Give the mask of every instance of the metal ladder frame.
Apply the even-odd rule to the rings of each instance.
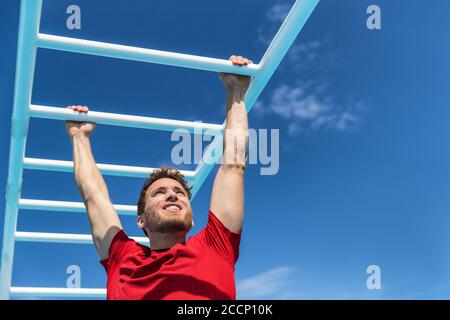
[[[194,171],[181,171],[193,186],[192,194],[195,195],[211,171],[217,159],[221,156],[222,134],[225,124],[213,124],[98,112],[91,111],[87,114],[76,114],[72,111],[61,107],[33,105],[31,99],[37,48],[43,48],[131,60],[218,72],[225,72],[246,75],[254,77],[244,98],[248,112],[259,96],[320,0],[297,0],[259,63],[243,67],[235,66],[227,60],[92,41],[39,33],[42,0],[21,0],[15,85],[6,199],[5,217],[0,275],[0,299],[8,299],[12,296],[19,297],[55,297],[104,298],[107,289],[29,287],[11,287],[15,241],[47,242],[89,244],[93,242],[90,234],[70,234],[29,232],[17,231],[18,209],[86,212],[83,202],[73,202],[27,199],[21,198],[23,169],[73,172],[73,162],[45,159],[29,158],[25,156],[26,139],[30,117],[64,120],[91,121],[102,124],[169,131],[180,128],[186,129],[192,133],[202,133],[206,132],[215,138],[205,151],[205,155]],[[103,175],[110,175],[146,178],[155,168],[101,164],[97,165]],[[113,205],[119,215],[136,215],[136,206],[125,205]],[[148,243],[147,237],[136,237],[136,241]]]

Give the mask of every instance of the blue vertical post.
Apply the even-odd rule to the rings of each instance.
[[[25,153],[26,141],[29,119],[29,106],[31,102],[31,98],[36,56],[36,42],[39,30],[40,19],[42,6],[42,0],[21,0],[21,6],[17,50],[16,73],[13,111],[12,120],[8,175],[6,195],[5,222],[4,226],[0,273],[0,299],[9,299],[13,267],[15,235],[17,225],[18,205],[20,197],[22,184],[23,164],[23,160]]]

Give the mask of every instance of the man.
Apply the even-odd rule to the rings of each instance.
[[[137,224],[149,238],[151,247],[144,246],[129,238],[124,232],[118,216],[109,198],[107,187],[96,165],[90,146],[89,138],[95,128],[95,123],[86,122],[66,121],[66,128],[73,145],[74,171],[76,181],[87,210],[94,244],[107,273],[107,299],[236,299],[234,267],[239,255],[239,248],[244,211],[244,172],[247,160],[248,140],[248,122],[244,96],[250,82],[250,77],[221,73],[220,77],[223,81],[227,90],[227,104],[226,131],[224,135],[223,159],[214,181],[207,226],[196,235],[191,237],[186,241],[186,235],[193,226],[190,189],[179,171],[166,167],[155,170],[143,186],[138,203],[138,213]],[[251,61],[240,56],[230,56],[231,62],[236,65],[249,65]],[[88,107],[71,105],[70,109],[80,112],[88,112]]]

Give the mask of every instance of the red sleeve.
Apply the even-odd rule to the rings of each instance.
[[[235,233],[226,228],[220,220],[210,211],[208,213],[208,221],[204,231],[205,236],[207,245],[211,247],[220,255],[224,257],[234,266],[238,259],[239,255],[239,248],[242,231],[242,229],[239,233]]]
[[[108,273],[110,269],[119,264],[123,257],[126,252],[130,252],[132,250],[124,250],[127,248],[134,247],[136,246],[136,242],[128,237],[123,230],[120,230],[114,237],[109,248],[109,253],[108,258],[100,261],[100,262]]]

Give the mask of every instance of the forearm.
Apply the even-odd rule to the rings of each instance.
[[[87,201],[95,195],[99,194],[108,198],[108,192],[107,187],[96,165],[92,152],[89,138],[83,135],[77,135],[72,137],[74,169],[74,173],[77,185],[84,200]]]
[[[233,89],[229,89],[227,95],[227,110],[226,125],[224,137],[223,152],[223,164],[228,166],[245,168],[248,154],[248,120],[246,106],[244,100],[245,92],[238,88]]]

